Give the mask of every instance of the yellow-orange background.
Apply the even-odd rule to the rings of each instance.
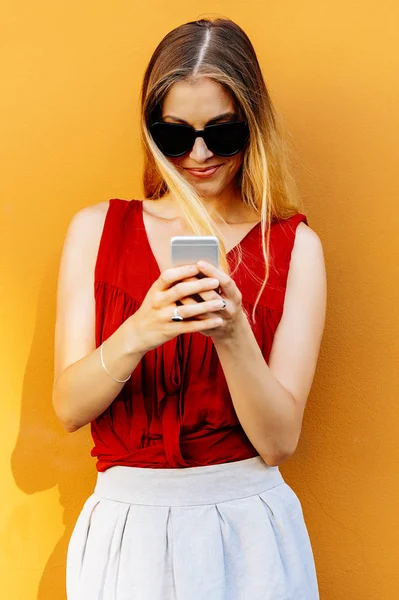
[[[313,1],[216,0],[191,2],[75,0],[65,2],[14,0],[3,7],[1,23],[2,90],[0,95],[1,135],[1,283],[0,322],[1,398],[0,591],[7,600],[64,600],[64,572],[67,541],[79,511],[95,480],[88,428],[71,435],[63,432],[52,412],[51,397],[56,278],[62,244],[70,217],[81,207],[114,197],[141,197],[141,160],[138,124],[138,99],[142,74],[155,44],[173,27],[207,13],[230,16],[246,30],[255,45],[271,94],[297,147],[296,171],[309,222],[323,240],[328,271],[329,301],[327,322],[317,373],[307,409],[301,442],[296,454],[281,470],[300,497],[314,548],[322,600],[396,600],[399,595],[398,374],[394,367],[399,353],[398,302],[399,215],[397,186],[398,94],[399,51],[397,46],[398,4],[392,0],[377,3],[357,0]]]

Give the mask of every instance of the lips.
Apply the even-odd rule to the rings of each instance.
[[[203,168],[185,168],[186,171],[194,176],[198,178],[209,178],[211,177],[217,172],[221,165],[217,165],[215,166]]]

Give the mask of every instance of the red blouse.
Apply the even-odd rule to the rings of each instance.
[[[101,472],[114,465],[161,468],[189,467],[221,463],[251,458],[258,454],[248,439],[237,418],[225,378],[212,340],[199,333],[181,335],[157,348],[146,353],[119,394],[106,411],[90,424],[94,445],[92,455],[98,458],[97,469]],[[96,347],[100,346],[123,322],[139,308],[148,290],[161,273],[150,247],[144,225],[141,201],[113,199],[109,204],[97,257],[94,286],[96,307]],[[266,362],[269,358],[274,335],[282,315],[287,277],[296,228],[300,222],[308,223],[305,215],[297,214],[287,220],[273,221],[271,228],[270,253],[271,266],[269,279],[256,310],[256,323],[251,325]],[[242,294],[244,308],[251,314],[264,273],[261,245],[261,228],[257,223],[241,242],[242,260],[233,276]],[[227,258],[232,268],[236,252],[229,252]]]

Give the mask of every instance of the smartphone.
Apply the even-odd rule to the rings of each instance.
[[[210,263],[216,267],[219,268],[219,242],[217,237],[213,236],[176,236],[171,239],[171,260],[173,266],[181,266],[191,264],[195,264],[198,260],[203,260]],[[191,297],[197,302],[203,302],[204,300],[199,294],[195,294]],[[200,272],[196,277],[201,278],[206,276]]]
[[[219,242],[217,237],[213,236],[176,236],[171,239],[171,260],[173,266],[179,266],[191,264],[195,264],[198,260],[203,260],[210,263],[219,269]]]

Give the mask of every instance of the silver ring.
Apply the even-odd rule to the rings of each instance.
[[[220,309],[220,310],[224,310],[226,308],[227,304],[224,299],[222,299],[223,305]]]
[[[175,322],[180,322],[184,320],[181,316],[178,311],[178,307],[176,306],[173,313],[172,318],[171,320]]]

